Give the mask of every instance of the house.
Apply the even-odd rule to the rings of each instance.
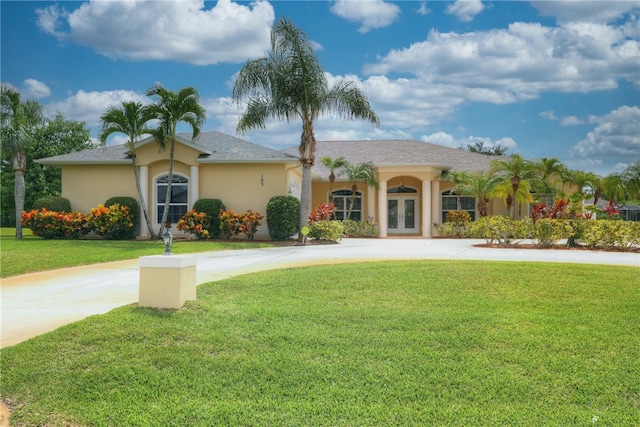
[[[447,210],[456,210],[457,196],[450,191],[453,185],[441,178],[447,170],[484,171],[495,157],[413,140],[396,140],[368,141],[318,141],[316,160],[326,156],[333,158],[343,157],[353,164],[372,162],[376,170],[379,190],[359,184],[352,218],[373,220],[379,225],[379,236],[408,234],[429,237],[435,234],[434,224],[442,222]],[[297,156],[297,147],[279,151],[219,132],[203,132],[196,141],[190,141],[191,134],[178,134],[176,140],[175,163],[169,219],[173,224],[200,198],[220,198],[227,208],[241,213],[249,209],[265,214],[268,201],[274,196],[283,195],[301,196],[301,169]],[[125,144],[61,155],[37,160],[41,164],[62,167],[62,196],[69,199],[74,210],[86,212],[114,196],[129,196],[138,199],[132,166],[131,153]],[[158,229],[164,206],[163,194],[168,180],[168,152],[159,152],[153,137],[138,141],[135,150],[143,194],[152,222]],[[329,200],[329,172],[318,160],[312,170],[312,207]],[[338,206],[338,218],[344,217],[351,195],[351,183],[343,176],[338,176],[332,190],[334,203]],[[506,214],[506,208],[501,199],[490,202],[489,215]],[[474,197],[462,197],[462,207],[475,217],[476,204]],[[149,236],[146,225],[141,217],[140,237]],[[267,237],[266,220],[256,234]]]

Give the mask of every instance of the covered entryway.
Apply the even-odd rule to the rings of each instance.
[[[418,210],[419,202],[418,191],[414,188],[406,187],[403,185],[388,189],[387,208],[387,232],[395,234],[413,234],[419,232],[419,214]]]

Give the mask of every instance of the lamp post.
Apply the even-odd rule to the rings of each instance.
[[[172,254],[171,250],[171,246],[173,238],[173,237],[168,228],[167,228],[164,234],[163,235],[163,239],[165,246],[165,250],[164,255],[170,255]]]

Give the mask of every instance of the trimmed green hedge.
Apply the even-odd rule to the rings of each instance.
[[[202,198],[196,201],[193,206],[193,210],[199,212],[206,213],[209,219],[209,223],[206,228],[210,238],[215,238],[221,236],[220,222],[219,217],[220,211],[226,211],[226,208],[223,202],[219,199]]]
[[[40,210],[45,209],[48,211],[61,212],[72,212],[70,201],[66,198],[58,196],[46,196],[35,200],[32,209],[35,210]]]
[[[270,237],[275,240],[286,240],[299,231],[300,226],[299,221],[300,201],[296,198],[292,196],[273,196],[268,203],[266,214],[267,218],[266,220]]]

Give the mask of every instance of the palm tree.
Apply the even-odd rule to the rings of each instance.
[[[484,217],[488,215],[487,207],[491,197],[492,197],[496,183],[496,178],[482,173],[469,175],[467,182],[459,188],[461,194],[475,197],[477,201],[477,209],[480,217]]]
[[[348,161],[344,157],[340,157],[336,159],[326,156],[321,159],[322,165],[326,167],[330,170],[329,180],[330,184],[329,189],[329,195],[328,200],[331,204],[333,200],[332,189],[333,183],[335,182],[336,176],[336,171],[339,175],[349,165]]]
[[[635,200],[640,201],[640,160],[636,160],[626,167],[622,174],[622,178],[629,194],[629,200]]]
[[[540,174],[540,188],[536,189],[539,193],[553,197],[557,195],[559,191],[556,185],[563,179],[566,169],[566,168],[558,158],[546,158],[546,157],[539,160],[535,165],[538,169]]]
[[[497,184],[496,188],[505,200],[510,211],[512,219],[516,219],[517,213],[516,205],[521,202],[531,202],[533,199],[530,193],[530,189],[535,187],[539,180],[539,175],[534,163],[526,160],[519,154],[514,154],[509,160],[501,159],[497,159],[492,162],[491,169],[491,174],[496,176],[501,182]],[[524,191],[524,187],[527,187],[527,191]]]
[[[27,151],[33,139],[33,135],[37,127],[43,123],[43,108],[38,102],[29,100],[21,103],[19,92],[3,86],[0,92],[0,115],[2,150],[2,158],[9,158],[15,175],[14,188],[16,233],[15,238],[22,239],[22,227],[21,218],[25,200],[25,183],[24,176],[27,166]]]
[[[154,118],[158,120],[158,127],[152,131],[160,151],[166,151],[168,143],[170,148],[169,161],[168,182],[164,208],[160,225],[159,236],[163,235],[161,231],[167,222],[171,200],[171,193],[173,176],[176,132],[178,122],[186,122],[192,128],[192,141],[198,138],[201,129],[206,119],[206,111],[199,103],[200,98],[197,90],[192,87],[185,87],[176,92],[165,88],[157,84],[147,91],[146,96],[158,96],[157,103],[148,106]]]
[[[357,164],[355,166],[348,163],[345,168],[348,179],[351,184],[351,199],[349,208],[345,219],[350,219],[353,208],[355,203],[356,193],[358,189],[357,182],[363,182],[369,186],[378,189],[379,185],[377,181],[374,167],[371,162]]]
[[[123,102],[121,107],[110,106],[101,117],[102,126],[102,130],[99,136],[100,141],[105,144],[108,137],[114,133],[122,133],[128,136],[127,146],[131,154],[134,175],[140,203],[147,226],[153,240],[156,237],[149,217],[147,207],[141,187],[139,174],[136,157],[136,142],[141,136],[153,132],[145,124],[155,117],[148,107],[144,107],[141,102]]]
[[[302,166],[302,182],[300,206],[300,227],[307,223],[311,207],[311,167],[315,164],[316,142],[313,127],[314,121],[322,115],[331,113],[347,119],[357,118],[367,120],[375,125],[379,125],[379,120],[362,91],[352,81],[340,80],[330,89],[323,69],[306,34],[287,19],[279,19],[271,30],[271,48],[266,57],[250,60],[241,68],[234,85],[232,97],[239,104],[247,100],[246,110],[239,120],[237,127],[238,132],[243,133],[252,128],[265,128],[267,119],[271,118],[288,122],[302,120],[302,130],[299,148],[299,160]]]
[[[604,178],[602,184],[604,197],[608,200],[617,202],[625,200],[627,197],[627,189],[624,182],[622,174],[618,173],[614,173],[609,175]]]
[[[448,171],[443,178],[453,183],[453,187],[452,190],[456,193],[457,199],[457,210],[460,211],[461,209],[461,196],[463,187],[469,183],[470,178],[470,174],[465,171]]]

